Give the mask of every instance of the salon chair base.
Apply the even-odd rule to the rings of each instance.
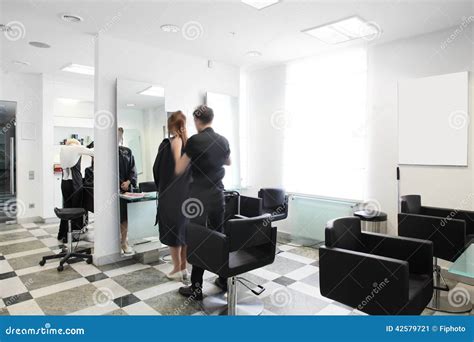
[[[434,290],[433,298],[427,306],[428,309],[441,312],[448,313],[458,314],[463,313],[467,313],[471,311],[473,307],[471,302],[466,304],[458,306],[452,305],[449,301],[447,296],[441,296],[441,290]]]
[[[202,304],[205,312],[210,315],[229,315],[228,302],[227,293],[221,293],[216,295],[205,297]],[[235,306],[235,315],[239,316],[252,315],[258,316],[263,312],[264,306],[263,302],[259,298],[252,296],[250,296],[245,298],[238,301]]]

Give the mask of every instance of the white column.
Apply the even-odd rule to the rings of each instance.
[[[121,259],[120,252],[119,213],[117,148],[116,97],[116,80],[107,70],[107,56],[104,48],[101,44],[101,36],[97,35],[95,41],[95,56],[94,133],[94,216],[95,220],[94,227],[94,264],[99,265],[111,263]]]

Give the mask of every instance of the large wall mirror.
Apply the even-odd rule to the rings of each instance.
[[[157,84],[119,79],[117,83],[117,124],[118,130],[117,135],[119,159],[118,157],[120,204],[120,216],[122,251],[126,254],[133,254],[140,245],[148,241],[158,242],[158,230],[155,226],[156,204],[156,192],[153,179],[153,165],[159,145],[167,135],[167,113],[165,109],[165,92],[163,87]]]

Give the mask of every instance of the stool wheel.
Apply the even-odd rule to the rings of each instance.
[[[59,265],[57,268],[57,271],[60,272],[64,270],[64,266],[63,265]]]
[[[92,264],[92,258],[88,258],[86,262],[88,264]]]
[[[41,260],[39,263],[40,266],[44,266],[46,262],[45,260]]]

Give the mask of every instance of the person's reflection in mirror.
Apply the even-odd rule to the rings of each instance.
[[[81,156],[86,155],[93,156],[93,150],[81,145],[77,139],[68,139],[65,146],[62,147],[60,153],[60,163],[62,170],[62,177],[61,188],[63,200],[63,208],[82,208],[83,188],[83,180],[81,172]],[[67,243],[68,222],[64,220],[61,220],[57,239]],[[72,221],[72,230],[81,230],[83,227],[83,218],[79,218]]]
[[[175,174],[175,167],[176,161],[180,159],[182,155],[187,141],[186,120],[185,115],[180,111],[172,113],[169,117],[167,122],[168,130],[171,136],[169,139],[164,139],[159,148],[153,168],[154,179],[158,192],[158,202],[156,222],[158,223],[160,241],[169,247],[173,265],[173,269],[166,275],[169,279],[181,281],[186,284],[189,282],[189,277],[186,267],[186,262],[187,252],[185,240],[185,227],[187,223],[187,219],[181,209],[182,204],[188,197],[190,179],[190,175],[189,171],[177,176]]]
[[[119,175],[119,185],[121,193],[131,192],[137,185],[137,174],[134,157],[131,150],[123,145],[123,137],[124,131],[122,127],[118,127],[118,131]],[[120,201],[120,219],[121,241],[121,246],[122,250],[125,255],[130,255],[134,254],[134,250],[128,245],[128,228],[127,205],[127,201],[121,198]]]

